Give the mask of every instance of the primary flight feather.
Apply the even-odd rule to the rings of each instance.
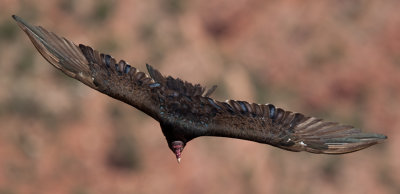
[[[13,17],[21,28],[28,36],[34,45],[44,58],[54,66],[69,76],[109,96],[126,103],[142,111],[159,122],[163,133],[166,138],[169,147],[174,153],[179,163],[184,148],[189,141],[197,137],[206,136],[214,136],[235,138],[253,141],[292,151],[305,151],[313,153],[334,154],[342,154],[357,151],[378,143],[387,138],[383,135],[372,133],[364,133],[360,130],[349,125],[345,125],[334,122],[329,122],[313,117],[306,116],[300,113],[295,113],[278,108],[271,104],[258,104],[232,100],[221,102],[209,97],[217,87],[214,86],[208,90],[198,84],[194,85],[178,78],[164,76],[150,65],[146,65],[149,75],[136,69],[123,60],[118,61],[109,55],[101,53],[88,46],[80,44],[78,45],[39,26],[30,25],[14,14]]]

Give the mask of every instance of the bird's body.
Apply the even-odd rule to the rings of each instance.
[[[317,118],[305,116],[300,113],[295,113],[278,108],[271,104],[258,104],[232,100],[221,102],[210,97],[216,86],[208,90],[198,84],[194,85],[182,80],[164,76],[152,67],[147,64],[148,75],[127,64],[124,60],[117,61],[109,55],[100,53],[88,46],[75,44],[68,40],[48,31],[41,27],[29,25],[17,16],[12,16],[26,33],[42,56],[54,66],[69,76],[78,80],[92,88],[135,107],[160,122],[161,127],[170,148],[175,154],[179,162],[184,147],[192,139],[203,136],[215,136],[235,138],[253,141],[270,145],[292,151],[305,151],[313,153],[339,154],[352,152],[368,147],[386,139],[386,136],[372,133],[364,133],[354,127],[333,122],[327,122]]]

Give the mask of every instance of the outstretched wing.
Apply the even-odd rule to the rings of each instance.
[[[44,58],[48,61],[55,67],[69,76],[78,80],[94,89],[99,91],[114,98],[129,104],[135,107],[158,120],[159,109],[158,100],[154,90],[158,85],[153,79],[128,64],[123,60],[117,61],[109,55],[100,53],[88,46],[80,44],[79,46],[70,41],[51,32],[39,26],[33,26],[25,22],[17,16],[13,15],[13,17],[21,28],[28,36],[34,45]]]
[[[386,138],[386,136],[372,133],[363,133],[360,129],[334,122],[329,122],[313,117],[305,116],[300,113],[295,113],[278,108],[271,104],[263,105],[241,101],[232,100],[224,102],[216,101],[208,96],[215,90],[216,86],[213,87],[204,94],[204,88],[199,85],[195,85],[170,77],[164,77],[157,71],[148,66],[150,75],[162,88],[160,98],[162,116],[161,123],[176,130],[174,135],[178,134],[179,138],[188,141],[194,138],[202,136],[216,136],[243,139],[271,145],[284,149],[292,151],[305,151],[313,153],[339,154],[351,152],[366,148],[380,142]]]
[[[305,116],[300,113],[295,113],[278,108],[270,104],[266,105],[252,104],[242,101],[236,101],[232,100],[225,102],[219,102],[208,98],[207,102],[213,109],[215,115],[203,135],[208,136],[219,136],[243,139],[267,144],[291,151],[305,151],[313,153],[340,154],[352,152],[363,149],[380,142],[386,138],[386,136],[372,133],[364,133],[360,130],[349,125],[345,125],[334,122],[327,122],[319,118]]]
[[[136,107],[159,121],[164,125],[171,125],[175,128],[185,130],[175,134],[189,140],[199,136],[217,136],[243,139],[272,145],[281,148],[293,151],[306,151],[314,153],[340,154],[359,150],[368,147],[386,139],[384,135],[369,133],[363,133],[358,129],[351,126],[330,122],[277,108],[272,105],[264,105],[252,104],[242,101],[219,102],[207,97],[216,89],[216,85],[204,94],[205,88],[175,78],[162,76],[158,71],[147,65],[151,78],[144,73],[138,71],[123,60],[118,62],[109,55],[102,54],[85,45],[76,45],[72,42],[56,35],[39,26],[32,26],[26,23],[20,17],[12,16],[26,33],[38,50],[46,60],[69,76],[103,93]]]
[[[352,152],[369,147],[380,142],[387,137],[379,134],[361,132],[361,130],[349,125],[345,125],[335,122],[329,122],[313,117],[305,116],[300,113],[295,113],[278,108],[271,104],[265,105],[253,104],[243,101],[238,101],[232,100],[225,102],[220,102],[208,97],[217,88],[214,86],[204,94],[205,89],[198,84],[194,85],[184,81],[170,77],[164,77],[150,66],[147,66],[151,77],[161,85],[161,90],[160,101],[162,116],[160,122],[167,127],[171,127],[175,129],[185,129],[175,131],[181,139],[188,141],[199,136],[216,136],[243,139],[271,145],[284,149],[292,151],[305,151],[313,153],[340,154]]]

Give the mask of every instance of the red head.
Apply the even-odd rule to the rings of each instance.
[[[181,141],[173,141],[170,145],[170,149],[173,151],[176,156],[178,163],[180,163],[181,157],[182,152],[185,146],[185,144]]]

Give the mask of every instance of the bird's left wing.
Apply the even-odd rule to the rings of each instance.
[[[34,45],[44,58],[55,67],[71,77],[78,80],[92,88],[123,102],[127,103],[135,107],[158,120],[159,105],[155,90],[160,85],[144,73],[131,66],[123,60],[117,61],[109,55],[101,53],[87,46],[81,44],[77,45],[70,41],[51,32],[39,26],[34,26],[27,23],[17,16],[13,15],[13,17],[21,28],[28,36]]]
[[[329,122],[318,118],[307,116],[278,108],[271,104],[262,105],[248,102],[231,100],[224,102],[215,101],[210,98],[205,98],[204,105],[209,107],[211,118],[207,128],[201,136],[215,136],[228,137],[248,140],[271,145],[277,147],[291,151],[305,151],[313,153],[336,154],[340,154],[352,152],[363,149],[383,141],[387,137],[380,134],[362,132],[361,130],[349,125],[345,125],[335,122]]]
[[[161,85],[160,104],[162,115],[160,122],[170,124],[172,128],[185,129],[179,132],[181,137],[187,141],[200,136],[215,136],[235,138],[253,141],[270,145],[292,151],[305,151],[313,153],[340,154],[352,152],[363,149],[383,141],[387,136],[373,133],[366,133],[355,127],[334,122],[330,122],[314,117],[306,116],[300,113],[296,113],[278,108],[271,104],[261,104],[250,103],[243,101],[229,100],[225,102],[219,102],[209,97],[211,93],[215,90],[216,86],[213,87],[204,94],[205,88],[197,84],[192,84],[169,76],[165,77],[151,66],[147,66],[150,75],[155,81]]]

